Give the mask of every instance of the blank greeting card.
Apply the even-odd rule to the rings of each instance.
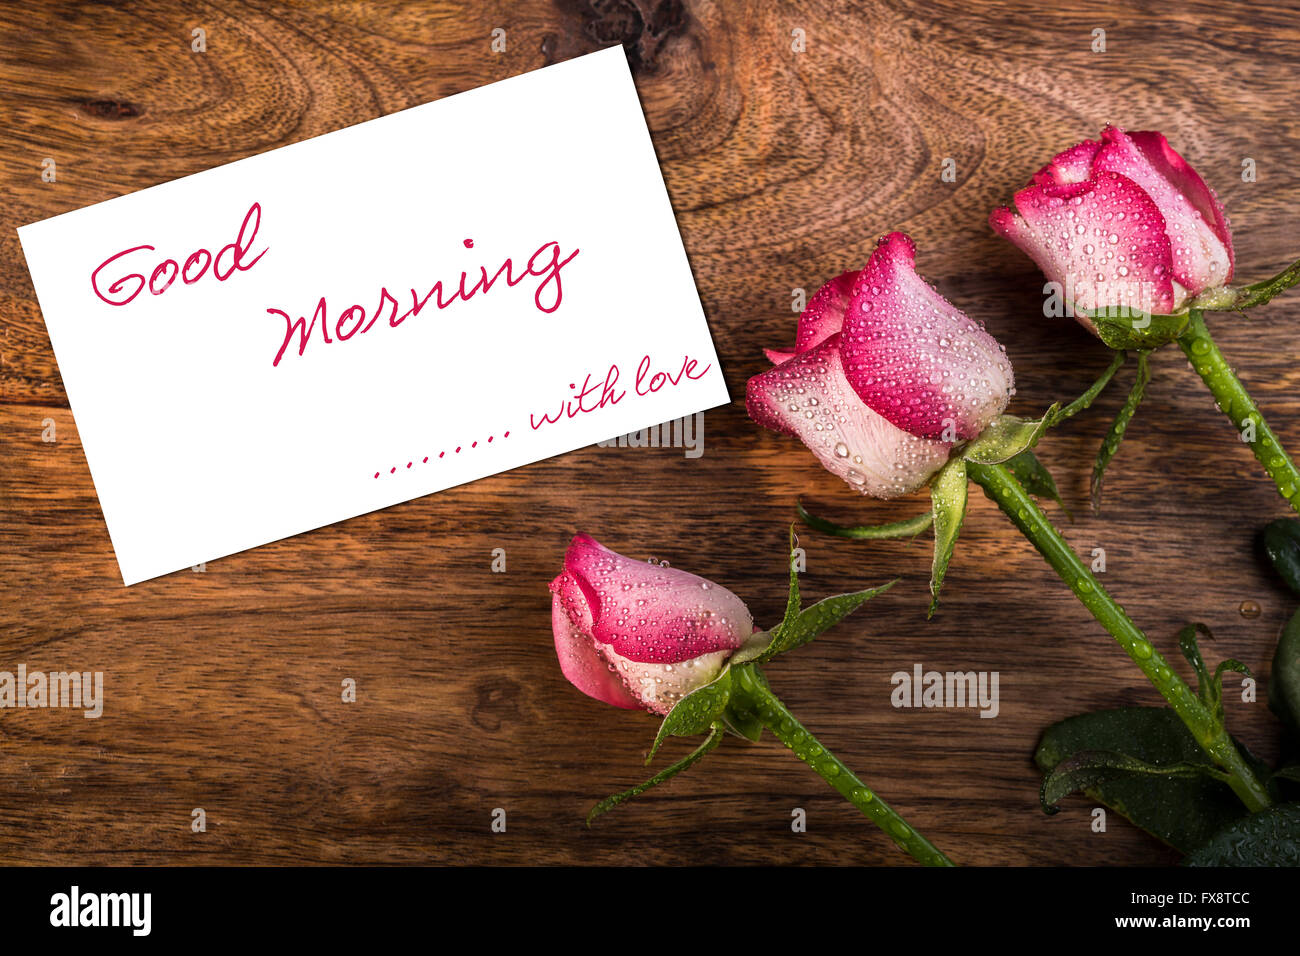
[[[26,226],[18,230],[124,580],[127,585],[728,402],[728,396],[624,54],[616,47]]]

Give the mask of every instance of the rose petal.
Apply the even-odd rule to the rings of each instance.
[[[1033,185],[1015,194],[1016,214],[1004,206],[990,215],[990,226],[1033,258],[1048,279],[1060,284],[1067,299],[1082,310],[1121,305],[1158,314],[1171,313],[1176,306],[1172,276],[1172,252],[1160,211],[1150,197],[1131,179],[1104,171],[1087,182],[1063,185]],[[1082,315],[1079,320],[1091,327]]]
[[[581,601],[581,593],[571,575],[565,571],[550,584],[553,595],[553,631],[556,653],[563,675],[579,690],[591,697],[611,705],[627,709],[642,709],[642,703],[629,689],[610,663],[601,655],[593,638],[576,623],[567,609],[575,597]]]
[[[1163,135],[1153,132],[1140,132],[1131,136],[1118,128],[1109,125],[1102,133],[1103,145],[1093,163],[1094,176],[1101,172],[1117,173],[1133,181],[1151,197],[1164,218],[1173,253],[1172,262],[1175,278],[1193,294],[1223,285],[1231,278],[1233,266],[1230,235],[1221,206],[1200,177],[1168,144]]]
[[[840,354],[840,336],[836,334],[811,350],[798,355],[782,365],[749,379],[745,399],[749,414],[758,424],[801,439],[827,468],[862,493],[881,498],[892,498],[916,490],[947,461],[950,445],[913,435],[895,426],[864,404],[847,384]]]
[[[854,270],[844,272],[824,284],[808,303],[800,316],[796,339],[796,353],[810,350],[832,335],[840,331],[858,273]]]
[[[870,408],[907,432],[926,438],[946,440],[974,438],[1005,409],[1015,377],[1004,349],[980,326],[943,299],[914,270],[915,245],[910,238],[900,232],[883,237],[856,281],[853,300],[845,317],[840,347],[846,376],[854,391]]]
[[[1063,185],[1085,181],[1090,178],[1093,162],[1102,144],[1098,141],[1086,140],[1060,153],[1033,177],[1033,183],[1041,185]]]
[[[639,707],[664,716],[682,698],[717,677],[732,651],[723,650],[677,663],[650,663],[633,661],[620,655],[608,645],[600,645],[600,650],[615,673],[621,675],[627,691],[639,701]]]
[[[673,664],[721,651],[735,651],[754,630],[753,619],[743,602],[729,590],[698,576],[669,567],[629,559],[604,547],[585,534],[574,537],[565,557],[565,568],[576,580],[589,605],[593,621],[591,633],[598,643],[610,645],[615,653],[634,662]]]
[[[765,349],[765,353],[773,364],[780,364],[797,354],[813,348],[830,336],[840,331],[846,309],[851,298],[853,283],[858,273],[854,271],[846,271],[825,283],[806,305],[800,316],[796,336],[796,345],[793,351]]]

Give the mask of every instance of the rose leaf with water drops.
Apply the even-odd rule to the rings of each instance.
[[[965,459],[955,457],[937,475],[931,485],[932,507],[934,516],[935,538],[930,587],[931,599],[927,616],[932,618],[938,606],[940,590],[960,532],[967,506],[968,486]]]
[[[1300,866],[1300,803],[1292,802],[1277,805],[1230,823],[1214,834],[1185,858],[1183,864],[1189,866],[1208,866],[1293,867]]]
[[[1294,595],[1300,596],[1300,519],[1292,518],[1279,518],[1269,523],[1263,531],[1262,540],[1265,552],[1274,569]]]
[[[1023,419],[1013,415],[1001,415],[987,426],[984,431],[961,450],[961,455],[965,460],[985,464],[998,464],[1009,460],[1035,446],[1047,428],[1055,422],[1060,406],[1054,403],[1040,420]]]
[[[1268,687],[1268,706],[1283,724],[1291,736],[1292,745],[1300,748],[1300,611],[1296,611],[1284,628],[1276,648],[1272,663]]]
[[[1061,498],[1056,482],[1049,471],[1031,450],[1026,449],[1007,461],[1006,467],[1029,493],[1041,498],[1049,498],[1062,508],[1068,518],[1073,519],[1072,514]]]
[[[1187,312],[1175,315],[1148,313],[1115,307],[1097,310],[1088,314],[1096,328],[1098,337],[1109,347],[1116,350],[1152,350],[1175,341],[1185,332],[1191,322]]]
[[[666,781],[692,766],[720,744],[724,736],[721,721],[711,726],[708,738],[692,753],[661,771],[643,783],[616,794],[612,794],[599,802],[589,812],[586,819],[587,827],[598,816]]]
[[[876,525],[860,526],[845,526],[814,515],[807,511],[800,499],[796,504],[797,515],[808,527],[839,537],[858,540],[883,540],[907,537],[914,537],[933,526],[934,516],[932,511],[901,521]]]
[[[1091,480],[1091,499],[1094,512],[1100,512],[1102,481],[1107,466],[1118,450],[1126,430],[1143,398],[1146,386],[1150,379],[1150,373],[1147,352],[1139,352],[1137,362],[1137,376],[1128,396],[1103,440],[1095,462]]]
[[[752,640],[734,654],[731,661],[735,665],[746,663],[764,663],[781,654],[810,642],[842,620],[868,600],[886,591],[897,583],[897,579],[878,587],[833,596],[822,600],[808,608],[802,608],[796,567],[792,556],[797,542],[793,525],[790,530],[789,587],[786,610],[782,621],[768,635],[757,631]]]
[[[1045,809],[1066,795],[1062,788],[1079,789],[1164,842],[1185,853],[1199,845],[1224,826],[1247,815],[1247,811],[1228,785],[1214,776],[1218,771],[1213,760],[1203,751],[1174,712],[1166,708],[1133,707],[1082,714],[1059,722],[1046,729],[1033,758],[1045,777],[1043,796]],[[1115,756],[1110,767],[1100,755]]]

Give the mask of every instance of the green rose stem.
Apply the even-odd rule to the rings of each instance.
[[[1179,344],[1215,399],[1219,407],[1241,434],[1249,436],[1248,444],[1275,484],[1280,494],[1296,512],[1300,512],[1300,474],[1246,390],[1225,359],[1210,334],[1201,311],[1193,308],[1188,327],[1178,338]]]
[[[788,748],[917,861],[928,866],[955,866],[950,859],[910,825],[891,807],[863,783],[849,768],[819,743],[772,692],[759,672],[752,666],[741,666],[734,670],[737,681],[735,704],[744,706]]]
[[[1229,774],[1228,784],[1253,813],[1272,804],[1268,793],[1243,758],[1228,733],[1108,593],[1007,468],[1000,464],[990,465],[967,462],[967,474],[993,500],[1027,538],[1085,606],[1135,662],[1183,722],[1199,745]]]

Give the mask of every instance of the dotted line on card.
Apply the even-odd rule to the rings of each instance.
[[[431,460],[435,462],[444,458],[448,453],[444,450],[439,452],[436,458],[427,455],[418,461],[413,459],[407,462],[403,468],[395,465],[389,469],[388,474],[393,476],[400,471],[411,470],[415,464],[428,464]],[[456,446],[453,451],[453,455],[480,447],[480,441],[474,441],[468,446]],[[484,445],[493,443],[496,436],[488,436]],[[381,470],[374,473],[374,479],[378,479],[385,473]],[[510,431],[505,431],[500,438],[504,439],[510,437]]]

